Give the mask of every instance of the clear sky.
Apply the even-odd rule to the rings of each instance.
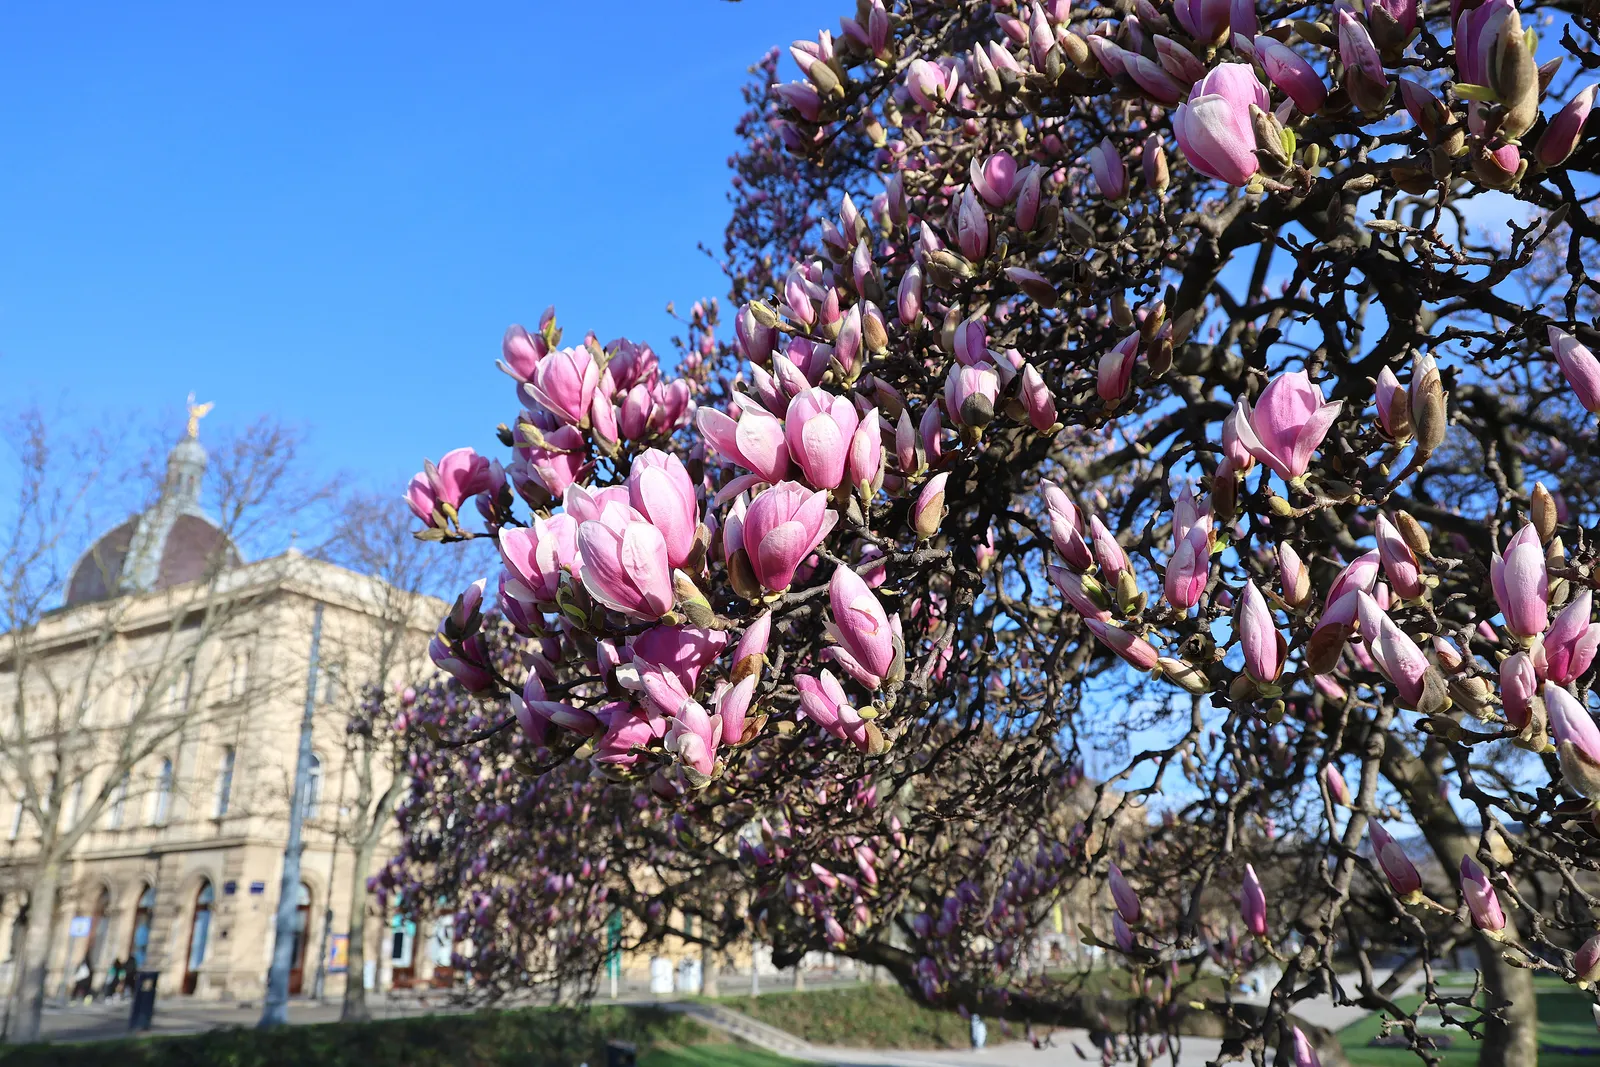
[[[664,348],[674,329],[663,307],[725,292],[719,273],[696,242],[719,248],[744,70],[770,46],[836,26],[848,0],[618,0],[612,3],[482,2],[470,4],[305,0],[260,4],[98,2],[5,5],[0,21],[0,412],[31,401],[98,414],[170,410],[176,435],[186,392],[216,402],[215,423],[273,413],[307,428],[320,464],[399,490],[422,458],[462,443],[491,447],[493,425],[515,414],[511,384],[493,368],[503,327],[555,304],[572,337],[629,335]]]

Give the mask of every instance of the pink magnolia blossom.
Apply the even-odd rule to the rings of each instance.
[[[1587,707],[1562,686],[1547,681],[1543,693],[1552,735],[1558,754],[1563,776],[1576,791],[1593,801],[1600,801],[1600,729]]]
[[[1073,570],[1051,563],[1047,568],[1049,576],[1071,606],[1087,619],[1095,619],[1102,622],[1110,622],[1109,600],[1100,584]]]
[[[1537,695],[1539,683],[1539,669],[1531,652],[1526,650],[1516,652],[1502,661],[1499,670],[1501,701],[1507,720],[1515,731],[1520,732],[1527,728],[1531,720],[1533,699]]]
[[[545,604],[554,604],[562,572],[566,571],[576,576],[581,572],[581,559],[578,554],[577,541],[578,524],[569,514],[558,514],[547,517],[535,516],[529,527],[501,529],[496,542],[507,571],[527,590],[532,599]]]
[[[668,751],[677,754],[683,763],[702,775],[709,776],[715,771],[716,753],[722,739],[723,722],[720,715],[708,715],[703,706],[689,699],[670,720],[663,741],[663,747]]]
[[[1233,0],[1175,0],[1174,9],[1178,22],[1189,35],[1204,44],[1214,44],[1224,40],[1232,28],[1231,20]]]
[[[958,428],[969,426],[979,429],[987,425],[993,418],[1000,388],[999,377],[995,367],[989,363],[973,366],[952,364],[946,380],[944,399],[946,410],[953,424]]]
[[[638,751],[666,734],[667,724],[665,718],[659,714],[620,700],[602,707],[597,714],[608,726],[595,747],[594,760],[598,763],[625,767],[634,765],[639,759]]]
[[[1018,169],[1014,159],[1008,152],[999,152],[984,158],[981,162],[975,157],[970,165],[972,186],[989,206],[999,208],[1009,202],[1016,190]]]
[[[1375,397],[1380,427],[1391,440],[1403,443],[1414,434],[1410,410],[1409,394],[1401,385],[1391,369],[1385,365],[1380,371],[1376,380]]]
[[[1121,869],[1113,862],[1109,868],[1108,882],[1118,914],[1128,923],[1135,924],[1140,921],[1142,910],[1139,896],[1128,883]]]
[[[1144,638],[1108,622],[1086,617],[1084,623],[1096,637],[1112,651],[1132,666],[1142,671],[1152,671],[1157,667],[1158,653]]]
[[[1347,807],[1351,806],[1352,798],[1347,783],[1336,765],[1329,762],[1323,769],[1322,776],[1327,786],[1330,798],[1334,804]]]
[[[864,753],[871,745],[865,721],[851,704],[838,680],[826,669],[816,677],[802,674],[795,676],[794,683],[800,693],[799,717],[813,721],[826,732],[840,740],[849,742]]]
[[[1124,551],[1114,535],[1097,516],[1091,516],[1090,527],[1095,556],[1109,581],[1114,582],[1122,572],[1130,570],[1131,565]]]
[[[827,507],[827,492],[812,491],[795,482],[785,481],[763,491],[750,503],[743,523],[742,538],[754,575],[764,588],[780,593],[788,588],[800,564],[817,549],[837,522],[838,514]]]
[[[451,675],[472,693],[492,692],[497,683],[489,664],[487,647],[481,633],[475,633],[459,641],[449,641],[441,634],[436,634],[430,643],[428,651],[431,660],[440,669]]]
[[[1252,866],[1247,863],[1245,867],[1245,875],[1240,896],[1240,904],[1241,914],[1247,929],[1257,936],[1264,936],[1267,931],[1267,903],[1264,890]]]
[[[1083,525],[1078,508],[1060,487],[1050,482],[1043,482],[1042,492],[1047,514],[1048,530],[1056,549],[1071,568],[1082,571],[1089,569],[1094,562],[1090,549],[1083,536]]]
[[[612,499],[603,506],[598,517],[582,523],[578,531],[578,546],[583,558],[582,579],[585,587],[595,599],[609,608],[637,619],[658,619],[670,609],[674,600],[667,546],[661,531],[626,504]]]
[[[837,566],[834,571],[829,590],[831,620],[826,625],[826,633],[837,644],[824,651],[826,655],[868,689],[879,689],[895,660],[894,634],[890,621],[877,597],[860,576],[848,566]]]
[[[575,426],[584,424],[590,411],[594,393],[600,382],[601,371],[588,347],[581,345],[551,352],[540,363],[534,376],[523,388],[525,395],[564,423]]]
[[[1260,168],[1255,152],[1256,142],[1249,109],[1252,104],[1264,111],[1272,110],[1268,95],[1249,63],[1221,63],[1194,87],[1187,101],[1179,106],[1172,122],[1178,145],[1193,168],[1201,173],[1235,186],[1245,186]],[[1184,11],[1202,2],[1226,8],[1226,4],[1216,0],[1179,0],[1180,22]],[[1205,40],[1212,39],[1191,29],[1192,34]],[[1221,24],[1225,33],[1225,18]]]
[[[1210,563],[1209,532],[1205,526],[1196,525],[1179,539],[1168,562],[1162,585],[1168,600],[1180,611],[1187,612],[1199,602],[1208,580]]]
[[[1576,338],[1555,326],[1550,326],[1547,331],[1551,348],[1555,355],[1561,370],[1579,403],[1587,410],[1593,413],[1600,413],[1600,361],[1583,345],[1578,342]]]
[[[1536,159],[1546,167],[1557,167],[1568,158],[1576,148],[1584,126],[1593,107],[1599,85],[1590,85],[1578,93],[1551,119],[1537,142],[1534,153]]]
[[[1321,391],[1304,371],[1282,373],[1270,382],[1253,407],[1243,398],[1238,402],[1244,417],[1235,424],[1241,440],[1248,451],[1287,482],[1294,482],[1306,473],[1312,456],[1322,442],[1342,408],[1342,402],[1325,402]]]
[[[1506,918],[1495,891],[1486,873],[1469,855],[1462,855],[1460,867],[1461,887],[1474,927],[1491,934],[1501,932],[1506,926]]]
[[[1088,158],[1096,185],[1102,197],[1113,202],[1125,199],[1128,191],[1128,176],[1126,164],[1113,142],[1107,137],[1089,151]]]
[[[668,565],[673,568],[681,567],[693,551],[699,522],[698,506],[693,485],[684,466],[677,456],[657,449],[649,449],[635,459],[627,482],[631,506],[660,531],[667,548]]]
[[[1136,362],[1140,338],[1139,333],[1131,333],[1102,355],[1098,366],[1097,395],[1108,404],[1114,404],[1127,396]]]
[[[1368,823],[1368,833],[1378,862],[1395,893],[1404,900],[1420,893],[1422,886],[1420,873],[1402,848],[1376,819]]]
[[[849,444],[859,424],[859,416],[849,400],[841,396],[835,396],[820,388],[812,388],[796,395],[790,402],[785,418],[785,437],[791,458],[801,469],[807,481],[818,489],[836,489],[843,480],[847,461]]]
[[[990,237],[989,222],[982,203],[972,187],[968,186],[963,191],[958,202],[955,223],[955,234],[956,244],[967,259],[974,261],[982,260],[988,252]]]
[[[425,459],[423,471],[413,477],[407,489],[407,502],[412,511],[421,521],[430,526],[437,526],[439,505],[446,505],[457,512],[467,498],[492,489],[495,483],[495,468],[491,462],[468,447],[453,450],[442,456],[438,464]]]
[[[1397,686],[1402,704],[1414,708],[1423,693],[1424,676],[1430,665],[1425,655],[1412,639],[1401,630],[1370,594],[1359,592],[1357,609],[1364,646],[1380,672]]]
[[[742,405],[737,421],[724,413],[711,408],[701,408],[695,415],[696,426],[718,453],[751,471],[770,484],[781,481],[788,472],[790,459],[782,421],[764,410],[749,403]]]
[[[530,673],[522,692],[510,695],[509,700],[515,716],[523,730],[536,745],[544,745],[548,725],[554,725],[584,736],[595,736],[604,731],[604,724],[591,712],[548,698],[544,684],[538,673]]]
[[[1326,102],[1327,88],[1315,69],[1291,47],[1269,36],[1263,35],[1255,38],[1254,42],[1256,58],[1271,83],[1287,95],[1301,113],[1309,116],[1317,114]]]
[[[1547,660],[1546,677],[1559,684],[1569,684],[1589,669],[1600,646],[1600,623],[1591,622],[1592,593],[1587,587],[1575,595],[1568,605],[1558,613],[1543,637],[1543,648]]]
[[[1508,631],[1520,638],[1529,639],[1544,632],[1548,621],[1548,579],[1544,551],[1534,526],[1528,522],[1507,542],[1504,554],[1494,553],[1490,566],[1491,585]]]
[[[506,330],[502,342],[502,359],[496,363],[499,369],[519,382],[524,383],[531,380],[540,362],[548,352],[548,345],[541,334],[530,334],[523,326],[514,324]]]
[[[1237,637],[1244,655],[1246,671],[1253,680],[1261,684],[1275,683],[1284,668],[1287,651],[1287,645],[1278,629],[1263,595],[1253,581],[1246,583],[1240,601],[1236,624]]]
[[[1425,590],[1417,557],[1399,531],[1386,514],[1379,512],[1376,533],[1380,558],[1386,576],[1396,592],[1403,598],[1414,600],[1422,596]]]

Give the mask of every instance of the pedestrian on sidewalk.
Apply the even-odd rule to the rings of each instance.
[[[72,996],[74,1000],[82,999],[86,1004],[92,1000],[92,973],[86,956],[80,963],[74,974],[74,984]]]

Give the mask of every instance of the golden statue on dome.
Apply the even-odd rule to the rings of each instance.
[[[187,398],[188,421],[187,426],[187,436],[194,439],[198,438],[199,423],[214,407],[214,402],[208,402],[196,405],[195,400],[195,395],[192,391]]]

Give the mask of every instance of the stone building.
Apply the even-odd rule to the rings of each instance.
[[[31,630],[26,645],[34,669],[18,672],[19,644],[0,634],[0,707],[20,698],[36,751],[19,762],[15,750],[24,740],[8,734],[0,806],[0,917],[3,989],[18,988],[18,953],[35,922],[50,922],[46,995],[69,993],[73,974],[87,960],[98,992],[113,961],[160,972],[159,995],[256,1000],[262,995],[271,958],[301,723],[308,699],[314,701],[313,761],[304,804],[305,832],[290,993],[310,994],[322,963],[327,995],[342,994],[352,864],[346,800],[357,788],[345,730],[388,634],[400,657],[391,681],[428,669],[425,645],[445,606],[432,598],[400,597],[381,581],[295,552],[247,563],[203,505],[200,488],[208,459],[192,416],[188,433],[172,451],[159,501],[102,536],[75,566],[62,605]],[[384,914],[368,896],[365,982],[377,989],[432,981],[434,960],[448,961],[448,930],[418,932]],[[50,810],[51,795],[73,840],[61,855],[56,905],[48,915],[27,899],[42,849],[37,812]],[[50,731],[64,693],[84,705],[71,729]],[[310,662],[316,606],[322,605],[318,662]],[[54,763],[71,779],[44,790]],[[22,767],[43,767],[30,793]],[[117,758],[118,745],[131,747],[138,758]],[[381,845],[375,863],[391,855],[392,845]]]

